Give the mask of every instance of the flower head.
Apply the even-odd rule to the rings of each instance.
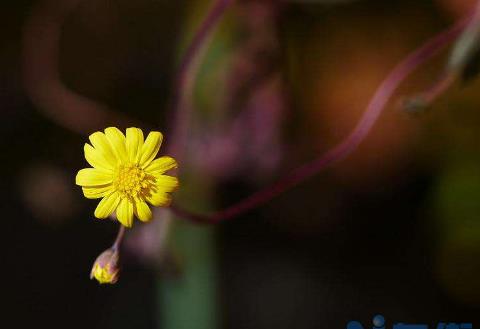
[[[91,279],[95,278],[101,285],[106,283],[113,284],[117,282],[119,270],[118,263],[119,258],[118,253],[116,249],[106,249],[103,253],[99,255],[95,261],[91,271],[90,277]]]
[[[156,131],[150,132],[145,141],[142,130],[135,128],[128,128],[125,136],[118,128],[110,127],[105,129],[105,133],[101,132],[96,132],[89,136],[90,144],[86,143],[84,147],[85,158],[92,167],[80,170],[76,177],[76,184],[82,187],[83,192],[86,198],[93,199],[102,198],[94,213],[97,218],[106,218],[116,211],[116,216],[119,222],[127,227],[132,227],[134,214],[140,221],[148,221],[153,217],[148,203],[154,206],[168,206],[171,199],[170,193],[178,187],[178,178],[163,174],[167,171],[177,167],[176,161],[171,157],[165,156],[155,159],[162,141],[162,134]]]

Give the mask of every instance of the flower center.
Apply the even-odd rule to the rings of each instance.
[[[138,196],[143,190],[148,188],[150,184],[149,178],[146,174],[143,169],[139,168],[137,164],[123,164],[118,167],[115,173],[113,183],[115,189],[120,193],[122,197],[134,198]]]

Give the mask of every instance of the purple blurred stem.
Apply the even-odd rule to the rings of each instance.
[[[117,236],[111,248],[113,250],[117,250],[119,249],[124,237],[125,233],[125,226],[121,225],[120,224],[119,232],[118,230]]]
[[[179,160],[182,160],[185,147],[188,137],[189,124],[191,118],[192,106],[191,101],[193,93],[193,87],[201,56],[201,50],[206,44],[209,37],[214,29],[233,0],[217,0],[214,4],[196,32],[185,53],[179,67],[179,72],[177,76],[176,86],[173,105],[174,121],[173,130],[170,136],[171,143],[167,152],[173,155]]]
[[[68,17],[82,1],[80,0],[41,0],[36,2],[29,17],[26,21],[23,33],[22,68],[23,77],[26,93],[38,110],[48,118],[60,126],[68,130],[87,135],[96,130],[100,130],[109,125],[128,126],[136,123],[136,121],[124,115],[113,111],[106,106],[94,100],[84,96],[69,88],[62,82],[59,67],[59,46],[63,31],[62,26]]]
[[[289,174],[272,185],[257,192],[237,203],[225,209],[209,215],[197,214],[173,205],[171,209],[176,215],[195,222],[204,223],[216,223],[220,221],[230,219],[257,207],[323,170],[332,164],[343,159],[356,149],[359,144],[365,139],[374,124],[397,88],[409,75],[425,62],[441,51],[444,47],[456,38],[470,22],[471,16],[462,20],[446,30],[440,33],[428,41],[422,46],[410,54],[394,68],[381,84],[372,98],[359,122],[350,134],[338,145],[316,159],[295,169]]]
[[[173,101],[173,110],[174,118],[173,129],[169,137],[170,142],[167,147],[167,153],[175,157],[179,162],[183,162],[185,151],[185,145],[187,144],[189,127],[192,109],[192,105],[191,101],[193,94],[193,87],[201,59],[202,48],[206,46],[209,37],[226,10],[233,0],[216,0],[210,9],[209,12],[196,31],[191,41],[182,58],[178,71],[175,88],[175,93]],[[166,230],[169,226],[164,221],[170,220],[170,216],[165,216],[164,209],[154,209],[154,218],[162,218],[163,222],[161,229]],[[119,232],[116,241],[114,245],[119,245],[123,237],[124,226],[120,226]]]

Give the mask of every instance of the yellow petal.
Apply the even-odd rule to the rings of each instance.
[[[127,198],[123,198],[118,206],[116,214],[117,216],[118,221],[122,224],[127,227],[131,227],[133,223],[133,205],[131,201]]]
[[[100,219],[107,218],[117,207],[120,201],[120,198],[117,192],[114,192],[104,197],[100,202],[94,212],[95,217]]]
[[[95,199],[103,197],[113,191],[111,184],[106,186],[98,187],[82,187],[82,191],[83,191],[85,197],[89,199]]]
[[[100,169],[94,168],[86,168],[81,170],[77,173],[76,180],[76,184],[82,186],[91,186],[106,185],[112,183],[113,179],[112,173]]]
[[[161,133],[156,131],[152,131],[154,132],[150,132],[142,147],[141,151],[140,160],[140,165],[144,168],[150,164],[157,154],[160,148],[162,141],[163,137]]]
[[[145,169],[147,172],[153,175],[159,175],[171,169],[177,168],[177,163],[175,159],[171,157],[167,156],[163,156],[159,158],[152,161]]]
[[[87,161],[92,167],[107,170],[113,170],[113,165],[116,163],[109,163],[101,153],[101,152],[96,149],[89,144],[86,143],[84,146],[84,154]]]
[[[126,139],[122,132],[118,128],[114,127],[109,127],[105,129],[105,135],[109,142],[114,153],[119,161],[123,162],[127,162],[128,158],[126,150]]]
[[[111,147],[109,142],[106,137],[102,132],[95,132],[89,136],[89,140],[90,140],[94,148],[104,157],[107,162],[113,165],[117,165],[117,159]]]
[[[155,176],[156,180],[155,186],[158,191],[169,192],[173,191],[174,190],[179,186],[179,182],[177,177],[175,177],[167,175],[157,175]]]
[[[126,133],[126,148],[129,159],[133,162],[138,162],[140,157],[140,153],[143,145],[144,139],[143,133],[140,129],[132,127],[133,128],[127,128]]]
[[[146,195],[146,200],[151,204],[158,207],[161,206],[167,206],[171,203],[171,199],[170,195],[162,191],[158,191],[154,193],[147,196]]]
[[[134,211],[136,216],[140,220],[145,222],[151,220],[152,216],[152,213],[149,207],[145,201],[141,200],[137,200],[135,203]]]

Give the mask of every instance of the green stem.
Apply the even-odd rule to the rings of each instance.
[[[218,328],[216,263],[215,230],[214,226],[204,226],[192,225],[183,221],[173,220],[169,238],[170,252],[173,252],[173,260],[178,262],[181,274],[177,277],[160,278],[158,282],[159,325],[163,329],[211,329]],[[182,193],[188,193],[195,202],[197,207],[206,210],[213,209],[211,188],[206,188],[207,184],[193,181],[189,178],[187,186],[183,186]]]

